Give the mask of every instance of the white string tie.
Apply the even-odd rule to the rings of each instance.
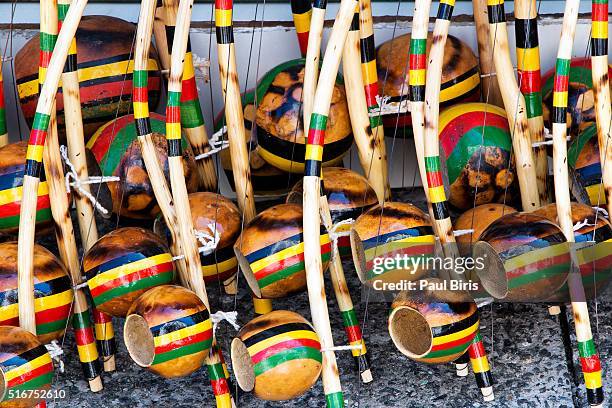
[[[88,284],[87,281],[84,280],[84,281],[78,284],[73,286],[73,290],[76,291],[77,291],[86,287],[87,287]]]
[[[484,298],[474,299],[477,306],[479,309],[490,304],[494,302],[495,299],[492,297],[488,297]]]
[[[346,225],[352,225],[355,223],[355,219],[349,218],[348,219],[340,221],[332,226],[328,232],[332,245],[332,257],[334,257],[334,254],[338,253],[338,238],[343,237],[350,236],[350,230],[346,231],[338,231],[339,228]]]
[[[603,208],[595,206],[592,207],[595,211],[600,212],[601,212],[604,217],[609,219],[609,215],[607,211]]]
[[[63,350],[58,341],[53,339],[50,344],[44,344],[50,356],[57,366],[59,371],[64,374],[64,363],[61,357],[63,354]]]
[[[237,331],[241,328],[237,323],[237,311],[226,312],[220,310],[210,315],[211,320],[213,325],[213,338],[215,338],[215,333],[218,326],[222,321],[226,321]]]
[[[580,221],[573,225],[573,231],[577,231],[586,226],[594,226],[597,224],[593,224],[589,223],[588,219],[585,218],[583,221]]]
[[[75,190],[82,196],[88,199],[100,213],[107,215],[109,211],[101,205],[88,189],[83,188],[84,185],[99,184],[109,182],[120,181],[120,178],[115,176],[95,176],[89,177],[85,180],[79,179],[76,169],[69,159],[68,154],[67,147],[63,144],[60,148],[61,157],[69,169],[66,173],[65,177],[66,191],[70,192],[71,187]]]
[[[362,345],[360,344],[356,344],[358,345],[348,345],[334,346],[325,348],[321,348],[321,353],[329,351],[342,351],[362,349]]]
[[[210,60],[204,57],[200,57],[192,52],[193,65],[195,69],[196,73],[195,77],[204,81],[205,82],[210,82]]]
[[[549,145],[553,145],[554,144],[552,138],[554,137],[549,129],[544,127],[543,129],[544,137],[545,141],[540,141],[532,143],[532,147],[537,147]],[[571,140],[571,136],[567,136],[565,140],[570,141]]]
[[[195,156],[195,160],[201,160],[209,157],[229,147],[229,141],[222,138],[227,132],[227,126],[223,126],[219,131],[215,132],[209,140],[209,143],[211,147],[210,151]]]
[[[216,224],[208,224],[208,228],[212,234],[212,235],[200,230],[194,230],[195,237],[201,245],[198,249],[199,253],[203,254],[205,256],[211,254],[216,248],[220,240],[220,234],[216,227]],[[173,257],[172,260],[174,261],[184,259],[186,256],[181,254]]]
[[[497,75],[497,73],[495,72],[490,72],[492,73],[480,74],[481,79],[482,78],[496,77]]]
[[[466,235],[474,233],[474,229],[458,229],[453,231],[455,237],[460,236]]]
[[[387,115],[410,112],[411,108],[410,102],[407,98],[397,102],[390,102],[390,96],[381,96],[376,95],[376,100],[379,107],[369,111],[369,117],[376,117],[382,115]]]

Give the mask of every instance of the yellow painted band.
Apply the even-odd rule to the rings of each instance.
[[[376,82],[377,78],[376,60],[373,60],[366,63],[362,63],[361,65],[362,69],[362,73],[364,81],[364,84],[367,85],[371,83]]]
[[[7,383],[8,382],[27,373],[45,365],[51,363],[51,359],[48,353],[46,353],[38,357],[26,364],[20,366],[7,372],[4,372],[4,377]]]
[[[305,156],[306,160],[311,160],[322,161],[323,150],[323,146],[310,144],[306,146],[306,151]]]
[[[139,119],[148,118],[149,116],[149,107],[148,102],[133,102],[133,109],[134,117],[135,119]]]
[[[605,196],[604,188],[603,184],[597,184],[586,187],[586,191],[589,197],[591,204],[595,205],[602,204],[606,204],[607,200]]]
[[[414,86],[425,85],[426,75],[426,70],[424,69],[420,69],[418,70],[410,70],[409,73],[409,85]]]
[[[176,140],[181,139],[181,124],[179,123],[166,123],[166,138],[168,139],[172,139]]]
[[[268,299],[264,299],[253,297],[252,300],[253,300],[254,310],[255,313],[261,315],[268,313],[272,311],[272,304],[270,300]],[[226,371],[225,364],[224,366],[224,371]]]
[[[88,363],[96,360],[99,358],[98,353],[95,342],[83,345],[77,345],[77,348],[80,362],[84,363]]]
[[[231,258],[213,265],[202,265],[202,270],[204,278],[205,277],[215,276],[236,267],[237,265],[237,259],[234,257]]]
[[[465,329],[458,332],[449,334],[444,336],[434,337],[432,341],[432,345],[438,345],[451,342],[460,339],[464,338],[472,333],[476,332],[479,326],[479,320],[471,326]]]
[[[38,72],[38,81],[37,79],[38,84],[43,84],[46,78],[46,76],[47,68],[43,67],[39,67]]]
[[[598,39],[603,38],[607,38],[608,36],[608,22],[606,21],[593,21],[592,24],[592,37]]]
[[[215,25],[218,27],[224,27],[231,26],[232,24],[232,11],[231,9],[227,10],[220,9],[216,9],[215,12]]]
[[[97,339],[109,339],[114,337],[114,330],[112,324],[112,322],[105,322],[107,323],[99,324],[95,324],[94,327],[95,331],[95,335]]]
[[[301,14],[293,14],[293,18],[295,27],[297,32],[300,33],[308,32],[310,28],[310,25],[312,13],[312,8],[308,12]]]
[[[476,88],[480,83],[480,79],[479,74],[477,71],[475,74],[465,80],[458,83],[450,87],[441,90],[440,95],[440,102],[445,102],[452,99],[465,94]]]
[[[28,145],[28,147],[26,153],[26,160],[33,160],[38,162],[42,161],[44,146],[40,145]]]
[[[22,197],[22,186],[9,189],[0,191],[0,205],[4,205],[9,203],[13,203],[19,201],[21,201]],[[38,197],[48,195],[48,186],[46,181],[44,181],[39,183],[38,192],[37,191]]]
[[[540,62],[539,47],[529,48],[525,49],[516,47],[517,62],[517,66],[518,70],[527,71],[535,71],[540,69]]]
[[[444,186],[440,186],[431,188],[428,189],[429,193],[429,197],[431,202],[433,203],[437,203],[446,201],[446,197],[444,189]]]
[[[226,393],[226,394],[217,395],[215,396],[216,402],[216,408],[232,408],[233,406],[231,402],[231,400],[230,395]]]
[[[319,341],[317,334],[313,331],[307,330],[297,330],[279,334],[263,340],[247,348],[251,357],[259,352],[277,344],[284,341],[300,339],[308,339],[312,340]]]
[[[353,357],[357,357],[361,355],[366,355],[367,351],[364,340],[362,339],[358,341],[350,342],[350,346],[355,346],[360,345],[361,347],[360,349],[354,348],[356,349],[351,349],[351,350]]]
[[[390,242],[385,243],[378,246],[367,249],[365,252],[366,259],[370,260],[375,257],[383,256],[388,253],[393,252],[400,250],[409,248],[413,246],[417,246],[425,244],[435,244],[435,239],[434,235],[423,235],[425,236],[410,237],[404,238],[396,241]]]
[[[119,278],[144,269],[149,268],[165,263],[172,262],[172,257],[169,253],[164,253],[127,264],[122,265],[99,274],[88,280],[88,285],[90,289],[93,289],[112,280]]]
[[[601,371],[596,371],[598,372],[588,373],[582,373],[584,374],[585,384],[586,388],[593,389],[602,387],[602,382]]]
[[[184,65],[182,77],[182,80],[188,80],[194,77],[195,75],[194,70],[193,59],[193,55],[191,52],[187,52],[184,59]]]
[[[475,359],[470,359],[473,370],[476,373],[481,373],[489,371],[490,369],[487,357],[486,356],[482,356]]]
[[[287,171],[291,170],[291,173],[298,174],[303,174],[304,172],[305,165],[303,162],[293,161],[288,160],[278,156],[268,151],[260,146],[258,146],[257,151],[262,158],[267,162],[275,167]],[[323,167],[341,165],[342,163],[344,154],[321,164]]]
[[[492,6],[497,5],[504,4],[504,0],[487,0],[487,4],[488,6]]]
[[[568,92],[566,91],[564,92],[554,92],[553,95],[553,107],[558,107],[560,108],[567,107],[568,101]]]
[[[505,271],[510,271],[545,259],[569,253],[569,244],[566,242],[528,252],[518,256],[509,259],[504,262]]]
[[[35,311],[39,311],[51,309],[62,306],[72,303],[74,296],[72,289],[48,296],[35,299]]]

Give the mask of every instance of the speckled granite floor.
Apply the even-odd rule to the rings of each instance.
[[[386,329],[387,305],[379,303],[367,304],[367,319],[363,328],[372,364],[374,382],[365,385],[360,383],[349,351],[337,353],[345,399],[350,407],[557,407],[587,406],[583,384],[575,385],[567,364],[557,319],[548,315],[546,305],[516,305],[494,304],[481,308],[481,325],[495,380],[495,403],[484,403],[473,377],[458,378],[452,365],[429,366],[411,361],[398,352],[391,342]],[[116,337],[118,341],[117,372],[104,375],[105,390],[97,394],[90,393],[82,376],[72,332],[67,335],[65,345],[66,372],[56,374],[54,388],[66,390],[66,399],[50,402],[49,407],[97,407],[214,407],[214,398],[204,368],[186,378],[171,380],[162,379],[139,367],[131,361],[122,340],[122,320],[115,319]],[[612,358],[612,291],[608,290],[596,305],[591,304],[592,326],[602,361],[605,384],[612,384],[610,365]],[[279,403],[272,403],[261,401],[248,394],[240,394],[236,402],[239,407],[323,407],[324,403],[321,381],[300,399]],[[240,283],[241,289],[236,299],[221,294],[220,288],[208,288],[214,309],[229,311],[237,304],[240,323],[244,324],[252,317],[250,297],[243,279]],[[275,301],[275,309],[287,308],[298,312],[310,319],[306,293],[287,300]],[[358,280],[350,264],[344,264],[359,318],[364,319],[366,304],[361,302]],[[346,344],[341,318],[332,296],[328,299],[336,344]],[[228,361],[228,346],[235,332],[228,324],[222,324],[217,332]],[[573,352],[573,362],[578,365],[577,352]],[[333,294],[328,284],[327,294]],[[571,339],[575,350],[575,338]],[[604,406],[612,406],[609,401]]]

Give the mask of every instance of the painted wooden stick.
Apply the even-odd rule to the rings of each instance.
[[[570,64],[580,0],[566,0],[561,36],[557,56],[553,89],[552,129],[553,133],[553,168],[556,204],[559,224],[567,240],[570,244],[575,241],[570,203],[566,137],[567,133],[566,121]],[[604,398],[602,383],[602,376],[600,360],[593,339],[589,315],[584,288],[582,284],[582,276],[579,271],[571,270],[567,282],[569,287],[579,352],[587,393],[588,402],[590,406],[602,406]],[[570,249],[573,267],[577,267],[575,248]]]
[[[310,0],[291,0],[291,8],[299,46],[302,57],[306,57],[308,45],[309,32],[311,23],[312,11],[312,5]]]
[[[408,89],[411,112],[413,135],[420,177],[427,201],[429,215],[432,220],[434,219],[433,207],[429,199],[429,195],[424,153],[425,135],[425,87],[427,60],[426,53],[429,22],[429,17],[431,5],[431,0],[416,0],[413,15],[413,20],[409,53],[408,85]],[[438,237],[437,224],[433,223],[434,230]]]
[[[541,78],[536,0],[516,0],[514,9],[518,82],[526,103],[528,125],[532,143],[544,141],[544,123],[542,113],[542,107]],[[547,153],[545,144],[533,147],[540,200],[542,205],[550,202],[547,183],[548,170]]]
[[[319,72],[321,47],[323,29],[327,4],[327,0],[313,0],[311,22],[308,37],[303,86],[302,95],[303,117],[304,129],[310,129],[309,124],[313,108]]]
[[[358,150],[359,159],[365,175],[376,192],[380,204],[389,197],[390,191],[387,175],[386,155],[384,141],[384,134],[380,137],[374,134],[375,129],[371,126],[371,120],[368,114],[368,105],[365,100],[367,94],[364,90],[364,80],[360,55],[359,20],[359,9],[357,9],[352,22],[343,51],[342,59],[346,93],[353,134]],[[376,72],[375,60],[365,64]],[[380,119],[377,115],[371,119]],[[381,120],[377,122],[382,124]]]
[[[540,201],[531,139],[528,125],[525,99],[520,92],[510,57],[504,7],[504,0],[487,0],[488,8],[490,38],[497,78],[501,92],[511,131],[514,154],[523,210],[530,211],[540,208]]]
[[[458,250],[456,245],[445,192],[440,161],[438,128],[439,108],[439,98],[444,55],[444,50],[454,6],[454,0],[441,0],[439,6],[433,34],[433,41],[429,53],[426,76],[425,103],[425,130],[424,153],[425,171],[427,180],[428,200],[431,204],[433,213],[433,222],[436,226],[436,230],[445,256],[454,258],[458,257]]]
[[[62,158],[60,154],[54,103],[50,117],[48,136],[45,142],[43,154],[43,163],[46,175],[52,175],[47,179],[52,215],[54,220],[56,237],[60,258],[70,273],[72,281],[75,286],[82,283],[82,278],[77,245],[70,213],[70,203],[66,190]],[[84,289],[75,289],[75,299],[73,309],[73,325],[79,358],[85,376],[90,388],[94,392],[100,392],[103,388],[102,381],[100,376],[101,368],[91,320],[91,316]],[[48,67],[49,59],[45,57],[46,52],[52,52],[60,24],[65,18],[65,13],[59,21],[58,4],[54,0],[41,2],[41,22],[41,55],[39,77],[39,86],[43,86],[45,79],[44,73]],[[76,43],[73,36],[64,67],[70,66],[76,69]],[[70,108],[71,91],[69,86],[68,91],[64,87],[64,95]],[[43,33],[48,42],[43,44]],[[80,113],[80,101],[77,108]]]
[[[225,104],[225,114],[233,174],[238,205],[243,214],[245,223],[249,222],[255,217],[256,213],[250,170],[249,155],[247,149],[243,111],[237,72],[233,30],[233,0],[215,0],[215,20],[220,78]],[[255,313],[264,314],[272,310],[272,302],[268,299],[253,298]]]
[[[358,0],[342,0],[337,14],[326,50],[316,91],[308,134],[305,158],[305,175],[303,181],[303,214],[305,267],[309,300],[313,325],[321,342],[323,358],[322,379],[328,407],[344,407],[344,402],[335,355],[324,286],[321,260],[320,235],[320,221],[321,171],[324,140],[331,99],[343,49]]]
[[[492,59],[493,57],[489,28],[489,23],[487,15],[487,0],[472,0],[473,8],[474,22],[476,27],[478,47],[479,64],[481,77],[482,95],[482,100],[487,103],[502,107],[504,106],[495,72],[495,67]]]
[[[487,356],[480,333],[478,331],[468,349],[469,358],[473,370],[477,385],[480,389],[483,396],[484,401],[489,402],[494,400],[493,384],[493,380]]]
[[[62,86],[64,105],[65,124],[69,158],[76,171],[76,177],[80,180],[86,180],[88,176],[79,90],[79,81],[77,69],[77,56],[76,39],[73,37],[62,76]],[[116,348],[112,323],[112,318],[104,313],[92,309],[96,340],[101,347],[104,371],[110,372],[115,370],[115,359],[114,355]],[[98,233],[93,204],[85,197],[75,191],[75,199],[79,229],[84,251],[88,250],[98,239]],[[64,21],[72,0],[58,0],[59,29]],[[90,191],[89,185],[83,184],[80,188],[88,192]]]
[[[191,46],[188,38],[187,49],[185,56],[180,105],[181,111],[181,126],[186,135],[196,157],[211,151],[205,126],[197,88]],[[213,157],[211,156],[196,160],[197,167],[201,185],[204,190],[216,192],[217,188],[217,177]],[[178,0],[163,0],[164,10],[164,19],[168,54],[172,55],[172,46],[175,30],[177,9],[179,4]]]
[[[381,115],[370,116],[371,112],[375,111],[380,108],[376,99],[379,95],[376,62],[376,55],[371,4],[371,0],[359,0],[359,44],[361,61],[362,81],[364,85],[365,97],[372,136],[370,142],[372,153],[369,157],[367,167],[362,165],[369,181],[376,192],[380,203],[384,200],[389,200],[391,196],[391,191],[388,179],[388,174],[386,148],[384,136],[384,130]]]
[[[0,147],[7,145],[9,142],[8,130],[7,126],[5,104],[4,89],[2,71],[3,65],[3,61],[0,61]]]
[[[185,57],[189,52],[189,32],[193,0],[180,0],[175,21],[178,28],[173,34],[171,61],[169,77],[166,116],[166,137],[168,144],[168,157],[172,192],[175,206],[182,245],[187,262],[191,287],[207,306],[208,310],[211,311],[203,277],[197,241],[195,237],[183,167],[181,143],[181,119],[184,106],[181,102],[181,92],[186,88],[183,80],[185,69],[189,70],[189,59]],[[218,367],[222,362],[221,349],[217,346],[213,346],[206,361],[214,394],[217,402],[217,407],[231,407],[235,405],[227,383],[228,376],[227,369],[220,373]]]
[[[607,0],[592,0],[591,64],[595,102],[595,111],[603,182],[608,213],[612,215],[612,128],[610,82],[608,74],[608,45],[609,13]]]
[[[178,223],[177,216],[172,201],[172,195],[165,180],[165,176],[158,159],[155,147],[152,140],[152,133],[149,115],[148,96],[148,69],[147,64],[152,32],[153,16],[155,8],[155,0],[142,0],[137,28],[134,56],[134,65],[132,99],[134,116],[137,136],[141,147],[143,160],[154,192],[155,197],[165,221],[171,235],[172,251],[175,256],[184,253],[181,246],[180,231],[176,227]],[[176,264],[182,283],[185,287],[190,288],[189,275],[185,258],[176,259]]]

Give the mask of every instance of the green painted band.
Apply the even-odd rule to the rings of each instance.
[[[180,104],[181,92],[168,91],[168,97],[167,106],[175,107],[180,106]]]
[[[0,218],[0,230],[5,229],[18,227],[19,223],[20,215],[16,215],[10,217]],[[52,214],[50,208],[44,208],[46,209],[41,209],[36,212],[36,223],[49,222],[52,218]]]
[[[183,128],[193,128],[198,127],[204,125],[203,114],[198,99],[193,100],[181,102],[181,124]]]
[[[524,94],[526,104],[527,114],[527,118],[532,118],[542,116],[543,113],[542,108],[542,92],[535,92],[533,93]]]
[[[411,39],[410,44],[410,54],[418,55],[427,53],[426,52],[426,39]]]
[[[569,75],[570,67],[570,61],[571,60],[567,59],[558,58],[556,62],[556,64],[555,71],[557,75],[567,76]]]
[[[344,407],[344,400],[342,391],[341,391],[329,394],[326,395],[326,402],[327,408],[340,408]]]
[[[453,347],[442,349],[428,353],[424,358],[426,359],[433,358],[437,358],[451,355],[464,352],[471,342],[470,341],[466,341],[458,345]]]
[[[592,3],[597,4],[606,4],[609,2],[606,0],[593,0]]]
[[[49,126],[50,120],[50,115],[44,114],[45,113],[36,112],[33,121],[33,126],[32,124],[33,129],[44,131],[47,131]]]
[[[37,335],[47,334],[63,330],[67,327],[67,319],[62,319],[50,322],[36,325]]]
[[[475,336],[472,342],[473,343],[477,343],[481,341],[482,341],[481,335],[479,331],[478,331]]]
[[[596,348],[592,338],[588,340],[583,342],[578,342],[578,346],[579,356],[583,358],[591,357],[592,356],[597,354]]]
[[[51,383],[53,379],[54,372],[52,371],[36,377],[30,380],[23,383],[10,388],[10,389],[14,391],[33,390],[39,389],[41,387]]]
[[[41,32],[40,34],[40,38],[39,42],[41,51],[52,52],[56,43],[57,39],[57,35]]]
[[[305,269],[304,261],[302,261],[267,276],[258,281],[259,287],[262,289],[278,281],[286,278]],[[327,262],[331,256],[329,252],[321,255],[322,262]]]
[[[6,118],[6,112],[4,108],[0,108],[0,135],[6,134],[7,133]]]
[[[377,114],[373,116],[370,116],[370,125],[371,129],[375,129],[380,126],[382,125],[382,116]],[[373,108],[378,108],[378,105],[377,105]]]
[[[58,4],[58,16],[59,20],[63,22],[65,19],[65,18],[70,6],[70,4]]]
[[[159,364],[193,354],[205,351],[209,349],[212,343],[212,338],[206,340],[192,344],[186,345],[164,353],[156,354],[152,363],[154,365]]]
[[[518,287],[534,283],[535,282],[549,278],[558,277],[566,274],[569,269],[570,264],[566,262],[561,264],[555,265],[548,268],[545,268],[533,273],[529,273],[509,280],[508,285],[508,289],[514,289]]]
[[[325,115],[320,114],[315,112],[313,112],[311,116],[310,125],[310,129],[321,130],[326,130],[327,121],[328,117]]]
[[[343,323],[345,327],[356,326],[359,324],[355,311],[351,308],[350,310],[345,311],[341,311],[342,319],[343,319]]]
[[[216,364],[207,365],[207,367],[209,375],[210,380],[218,380],[224,378],[225,378],[225,373],[223,367],[221,363],[214,363]]]
[[[436,172],[440,170],[440,160],[439,156],[432,156],[428,157],[425,157],[425,162],[426,172]]]
[[[92,327],[91,318],[89,311],[90,310],[86,310],[80,313],[74,313],[72,318],[73,318],[72,324],[74,329],[86,329]]]
[[[256,377],[280,365],[293,360],[309,359],[321,362],[322,360],[322,356],[320,350],[312,347],[303,346],[305,347],[297,347],[281,351],[261,361],[254,365],[254,373]]]
[[[136,88],[147,88],[148,86],[148,71],[146,70],[134,70],[133,75],[133,86]]]

